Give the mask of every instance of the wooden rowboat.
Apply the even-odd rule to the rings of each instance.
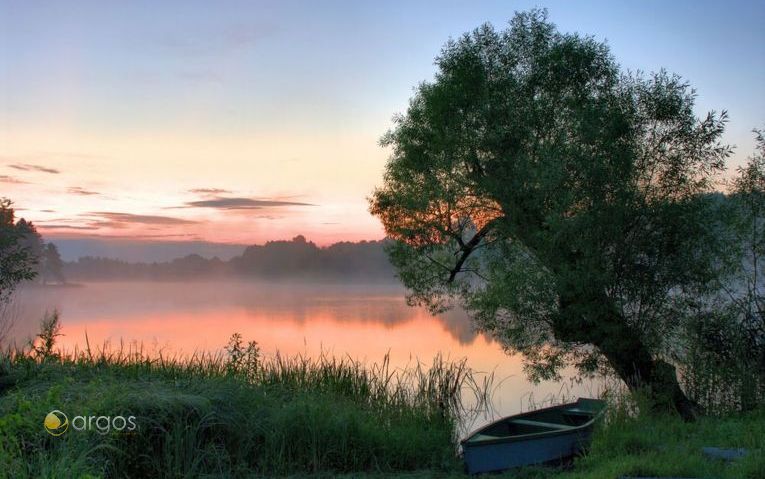
[[[600,400],[581,398],[576,402],[546,408],[500,419],[474,432],[461,443],[466,470],[470,474],[505,470],[513,467],[551,462],[565,459],[577,454],[586,448],[589,444],[594,424],[605,409],[605,402]]]

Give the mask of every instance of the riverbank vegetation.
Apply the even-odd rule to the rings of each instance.
[[[43,330],[30,350],[4,352],[0,361],[0,477],[239,477],[318,473],[389,472],[418,470],[449,471],[458,466],[456,457],[457,421],[468,412],[463,404],[466,392],[474,392],[474,404],[481,408],[489,385],[480,382],[462,362],[448,362],[438,356],[429,367],[419,363],[401,371],[390,367],[386,357],[380,364],[367,366],[349,359],[290,357],[261,357],[257,345],[234,335],[222,354],[201,354],[186,358],[150,356],[138,349],[124,348],[61,352],[54,347],[59,318],[53,313],[43,323]],[[78,416],[135,417],[136,430],[76,430],[71,418]],[[70,421],[68,430],[57,437],[47,434],[42,420],[52,410],[64,411]]]
[[[460,419],[489,408],[491,378],[474,375],[463,362],[448,362],[437,356],[431,365],[416,364],[405,370],[393,370],[387,361],[369,366],[343,358],[262,357],[256,344],[234,335],[222,354],[203,354],[185,358],[147,355],[135,347],[62,352],[55,348],[59,320],[54,313],[43,324],[43,330],[30,349],[3,352],[0,364],[0,477],[320,477],[464,477],[458,451]],[[765,408],[702,418],[689,424],[672,415],[652,413],[647,401],[620,389],[605,393],[610,403],[608,415],[596,430],[590,452],[567,465],[522,468],[497,476],[509,478],[611,478],[623,475],[735,478],[757,478],[765,476]],[[74,429],[73,417],[78,416],[136,417],[137,430],[101,430],[98,423],[87,430]],[[63,411],[69,418],[69,429],[57,437],[46,433],[42,421],[51,410]],[[701,451],[706,446],[746,449],[747,455],[730,463],[704,457]]]

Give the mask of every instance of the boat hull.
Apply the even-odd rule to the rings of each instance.
[[[581,398],[576,402],[542,409],[500,419],[476,431],[461,443],[466,471],[471,474],[500,471],[516,467],[564,460],[580,453],[589,445],[595,423],[605,409],[605,402],[598,400]]]
[[[546,436],[533,439],[477,445],[463,444],[463,456],[467,473],[472,474],[500,471],[516,467],[564,460],[580,453],[588,446],[591,437],[592,427],[587,429],[556,433],[552,436]]]

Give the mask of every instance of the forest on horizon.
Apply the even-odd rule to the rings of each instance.
[[[80,257],[77,261],[63,262],[63,274],[67,281],[132,280],[186,280],[227,277],[276,279],[280,278],[303,279],[362,279],[374,282],[395,281],[394,270],[384,251],[385,241],[338,242],[326,247],[321,247],[299,235],[290,240],[269,241],[262,245],[247,246],[242,253],[228,260],[222,260],[218,257],[206,258],[198,254],[191,254],[165,262],[129,262],[117,259],[89,256]]]

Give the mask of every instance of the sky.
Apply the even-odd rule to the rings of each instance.
[[[140,1],[120,2],[0,0],[0,196],[13,199],[18,214],[32,220],[46,238],[125,238],[149,241],[200,241],[249,244],[303,235],[321,245],[343,240],[381,239],[384,233],[378,221],[368,213],[367,197],[381,181],[388,152],[377,144],[395,114],[404,111],[416,85],[434,76],[433,60],[445,42],[488,21],[502,28],[517,10],[543,6],[561,31],[582,33],[607,42],[622,68],[649,72],[664,68],[682,76],[698,90],[697,113],[727,109],[730,119],[724,141],[737,146],[729,167],[740,165],[754,150],[752,128],[765,126],[765,1],[527,2],[523,1],[379,2]]]

